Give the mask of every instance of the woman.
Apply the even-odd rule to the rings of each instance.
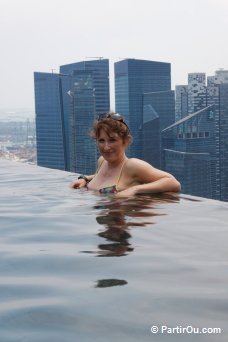
[[[146,162],[135,158],[127,158],[125,151],[132,141],[130,131],[123,117],[117,113],[108,113],[100,116],[95,122],[90,135],[96,140],[101,156],[98,160],[98,168],[96,174],[87,176],[82,175],[75,181],[71,183],[71,187],[76,188],[86,187],[90,190],[96,190],[102,193],[115,193],[115,197],[127,197],[145,193],[176,192],[180,192],[180,183],[169,173],[156,169]]]

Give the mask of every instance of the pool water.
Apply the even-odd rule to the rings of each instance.
[[[228,340],[228,252],[227,248],[228,234],[228,203],[182,195],[168,194],[149,196],[145,195],[129,199],[116,199],[111,196],[97,194],[84,189],[76,190],[70,188],[69,183],[76,177],[72,173],[48,169],[0,159],[0,338],[0,342],[67,342],[80,341],[84,342],[187,341],[224,342]],[[196,328],[220,328],[222,333],[198,334],[186,332],[161,332],[162,326],[183,328],[189,326]],[[159,330],[156,334],[151,332],[151,326],[157,326]]]

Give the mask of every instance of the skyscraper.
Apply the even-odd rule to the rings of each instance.
[[[221,200],[226,201],[228,201],[228,83],[224,83],[219,85],[219,97],[220,119],[220,165],[221,185]]]
[[[173,174],[181,183],[183,193],[210,198],[217,198],[217,190],[216,185],[218,180],[216,178],[216,137],[215,114],[214,106],[212,105],[204,108],[199,111],[189,115],[166,128],[162,132],[163,162],[163,169]]]
[[[69,143],[70,155],[70,171],[87,174],[94,173],[97,157],[96,145],[89,135],[89,129],[95,119],[96,114],[95,109],[95,91],[93,85],[93,78],[90,71],[74,71],[72,75],[72,85],[71,89],[68,93],[71,99],[71,104],[69,114],[69,137],[70,145]]]
[[[188,114],[191,114],[196,112],[200,110],[201,109],[206,107],[206,77],[205,73],[189,73],[188,76]]]
[[[142,149],[142,130],[146,120],[143,120],[143,98],[146,93],[169,91],[171,90],[171,67],[170,63],[157,62],[145,60],[129,59],[128,59],[115,63],[115,89],[116,111],[124,115],[133,135],[134,141],[129,150],[129,156],[141,157],[143,152]]]
[[[65,110],[63,103],[62,90],[62,81],[69,84],[69,78],[58,74],[35,72],[34,74],[35,88],[35,100],[36,122],[37,152],[37,164],[41,166],[63,170],[67,170],[69,168],[68,157],[67,134],[68,124],[68,114]]]
[[[175,121],[178,121],[188,115],[188,85],[177,85],[175,88]]]
[[[94,172],[96,165],[96,149],[93,141],[89,139],[88,132],[95,118],[99,113],[109,111],[110,102],[109,97],[109,61],[101,58],[97,60],[86,61],[60,66],[60,74],[34,73],[35,87],[36,119],[37,123],[37,145],[38,165],[53,168],[88,174]]]
[[[152,92],[143,94],[143,123],[140,127],[141,140],[142,156],[143,159],[154,166],[154,167],[161,168],[161,131],[168,126],[174,123],[175,115],[175,96],[174,91],[159,91],[157,92]]]
[[[95,60],[88,60],[74,63],[60,66],[60,73],[63,74],[71,75],[75,72],[82,71],[90,72],[93,80],[94,93],[95,97],[95,112],[97,116],[101,113],[108,112],[110,108],[110,97],[109,74],[109,60],[107,59],[99,58]]]
[[[219,181],[217,184],[217,191],[220,195],[220,199],[224,201],[228,201],[228,136],[228,70],[219,69],[221,70],[216,71],[214,76],[208,76],[207,81],[208,81],[207,92],[207,100],[208,104],[214,104],[215,108],[216,128],[216,147],[217,157],[216,161],[217,177]]]
[[[198,156],[206,147],[210,163],[211,181],[211,187],[212,191],[210,197],[208,192],[205,197],[209,197],[221,200],[228,201],[228,166],[227,162],[228,158],[228,99],[228,70],[219,69],[213,76],[207,76],[207,86],[205,85],[205,73],[195,73],[189,74],[187,87],[188,105],[188,116],[184,117],[187,119],[185,126],[187,125],[190,133],[192,124],[189,120],[192,114],[201,113],[200,118],[204,111],[209,110],[208,115],[208,121],[213,122],[214,128],[211,126],[210,130],[205,130],[206,126],[206,122],[202,118],[201,127],[201,132],[204,128],[205,134],[210,134],[210,144],[206,139],[202,139],[200,144],[194,142],[193,138],[193,134],[185,137],[189,139],[186,146],[191,146],[191,152]],[[171,152],[167,149],[173,149],[172,144],[172,139],[176,141],[174,150],[186,160],[194,158],[185,152],[183,142],[180,141],[181,132],[171,126],[170,130],[173,130],[172,137],[169,141],[169,148],[168,145],[168,137],[171,133],[164,129],[163,133],[164,153],[166,166],[173,164],[177,171],[177,166],[174,151]],[[195,182],[198,183],[198,189],[194,190],[193,179],[189,184],[188,188],[182,186],[182,190],[187,188],[188,193],[194,195],[196,190],[199,196],[205,196],[205,191],[202,185],[208,177],[208,171],[205,167],[202,175],[205,174],[205,180],[195,177]],[[183,169],[182,180],[185,185],[192,172],[187,169]],[[176,100],[178,97],[178,107],[176,104],[176,109],[185,106],[186,102],[184,97],[184,103],[181,102],[182,98],[176,92]],[[202,164],[206,157],[202,155],[202,159],[198,158],[198,162],[194,164],[202,171]],[[180,129],[182,120],[175,122]],[[193,168],[193,164],[188,163],[189,167]],[[178,117],[178,112],[176,111],[176,117]],[[193,109],[197,112],[192,113]],[[207,187],[211,188],[208,183]]]

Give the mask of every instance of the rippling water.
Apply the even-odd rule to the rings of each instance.
[[[219,341],[224,342],[228,340],[227,322],[228,318],[228,254],[227,250],[228,232],[228,203],[184,196],[171,195],[153,196],[139,196],[135,199],[122,200],[96,194],[84,190],[73,190],[68,187],[74,176],[70,173],[42,168],[0,159],[0,342],[67,342],[80,341],[84,342],[173,341]],[[193,334],[163,333],[152,334],[150,328],[155,325],[173,327],[218,327],[222,329],[222,334]]]

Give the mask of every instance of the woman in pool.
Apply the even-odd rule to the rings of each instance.
[[[171,192],[180,192],[180,183],[170,174],[155,168],[146,162],[142,160],[134,158],[127,158],[125,151],[132,141],[132,137],[129,129],[123,117],[117,113],[108,113],[100,116],[95,122],[90,135],[96,140],[101,156],[98,160],[98,167],[95,174],[87,176],[82,175],[75,181],[71,183],[71,188],[79,188],[86,187],[90,190],[98,191],[101,193],[114,193],[116,197],[129,197],[137,194]]]

